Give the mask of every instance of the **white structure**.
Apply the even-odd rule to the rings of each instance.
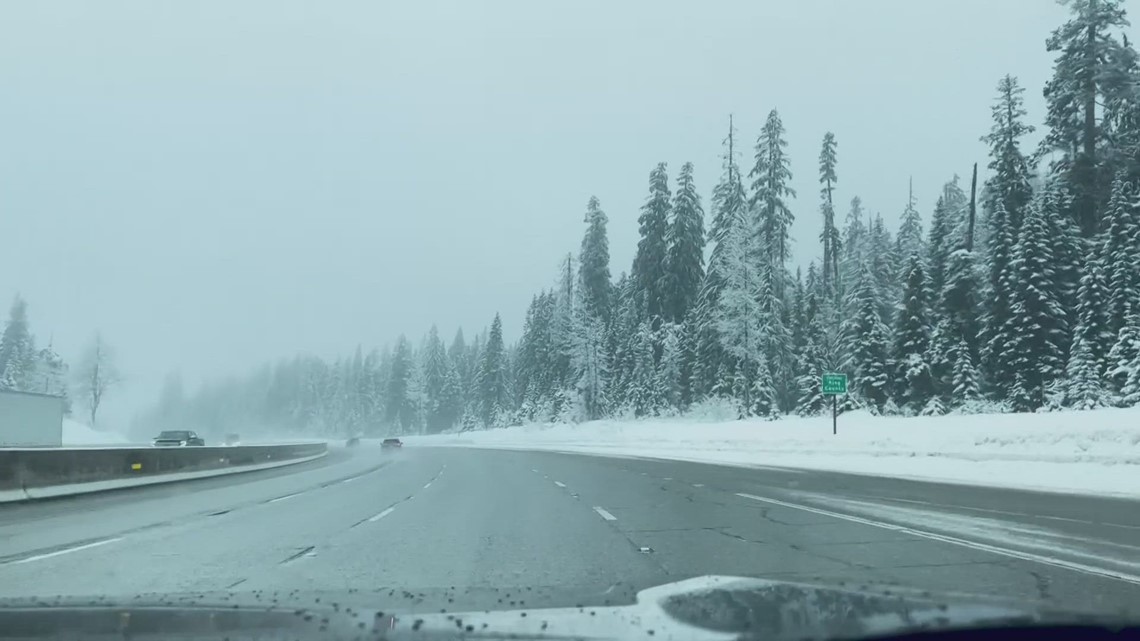
[[[61,447],[62,441],[64,403],[62,397],[53,395],[5,390],[0,390],[0,447]]]

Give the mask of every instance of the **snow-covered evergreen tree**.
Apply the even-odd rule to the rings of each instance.
[[[1131,185],[1126,184],[1121,175],[1113,183],[1111,199],[1106,211],[1105,229],[1100,247],[1100,259],[1104,267],[1107,298],[1105,302],[1106,330],[1111,334],[1116,334],[1125,326],[1127,310],[1140,304],[1140,231],[1140,204]]]
[[[653,353],[655,341],[654,332],[646,320],[639,324],[631,342],[633,366],[626,393],[626,402],[633,410],[636,416],[654,416],[662,407],[661,391]]]
[[[821,188],[821,212],[823,220],[823,229],[820,236],[823,250],[823,263],[821,273],[823,289],[833,293],[839,274],[839,254],[841,247],[841,238],[835,219],[833,196],[837,179],[837,143],[833,132],[827,132],[824,137],[819,159],[819,168]]]
[[[865,269],[852,293],[856,314],[847,324],[847,340],[853,345],[852,366],[854,375],[852,385],[854,394],[878,411],[882,410],[889,396],[890,378],[890,366],[888,356],[888,332],[879,315],[880,305],[875,291],[874,278],[869,269]]]
[[[1015,379],[1009,395],[1013,408],[1019,411],[1034,411],[1044,405],[1046,386],[1062,375],[1065,359],[1064,345],[1067,328],[1067,314],[1061,302],[1060,285],[1057,281],[1049,223],[1041,202],[1033,202],[1026,210],[1011,265],[1015,275],[1009,326],[1006,335],[1012,338],[1007,354]]]
[[[1074,341],[1065,372],[1065,404],[1076,409],[1094,409],[1111,405],[1111,395],[1105,390],[1097,361],[1086,335],[1080,331]]]
[[[662,288],[666,284],[665,272],[667,263],[670,205],[670,195],[666,164],[660,162],[650,174],[650,192],[638,218],[640,236],[631,276],[645,302],[648,319],[659,319],[664,317],[666,298]]]
[[[907,262],[907,270],[902,299],[902,304],[897,317],[893,357],[896,365],[895,394],[897,404],[915,414],[921,412],[935,392],[927,359],[930,345],[929,310],[925,274],[921,259],[917,253],[912,253]]]
[[[932,218],[927,247],[927,274],[931,289],[936,296],[940,296],[945,284],[947,264],[952,253],[964,246],[963,223],[965,219],[967,199],[958,183],[959,178],[956,174],[952,180],[944,185],[942,194],[937,201]]]
[[[1093,256],[1086,261],[1085,272],[1080,281],[1077,304],[1077,324],[1074,330],[1073,341],[1082,340],[1094,366],[1093,370],[1098,378],[1104,375],[1107,368],[1107,356],[1115,341],[1115,336],[1109,331],[1107,303],[1109,295],[1103,270],[1099,259]]]
[[[775,394],[771,387],[771,375],[765,355],[767,334],[770,323],[760,299],[762,290],[770,286],[768,254],[757,247],[760,239],[744,220],[737,220],[731,227],[731,231],[725,242],[725,284],[718,301],[717,316],[717,329],[726,355],[732,359],[732,393],[740,401],[745,412],[753,413],[759,405],[767,405],[774,401]],[[767,413],[770,407],[759,407]],[[761,388],[754,387],[759,381]]]
[[[953,252],[948,256],[946,264],[945,281],[942,292],[940,310],[949,324],[950,340],[954,343],[964,343],[969,353],[969,361],[972,367],[976,364],[979,351],[979,279],[976,270],[973,252],[963,248]],[[962,358],[955,356],[956,362]]]
[[[1071,0],[1068,4],[1072,15],[1069,21],[1057,28],[1046,41],[1048,51],[1057,53],[1053,78],[1047,82],[1044,92],[1048,108],[1046,119],[1048,130],[1041,144],[1040,153],[1057,152],[1052,168],[1056,175],[1062,176],[1073,198],[1072,215],[1083,236],[1089,238],[1098,232],[1103,204],[1107,199],[1107,181],[1102,174],[1110,146],[1097,115],[1098,103],[1102,106],[1116,99],[1114,88],[1106,85],[1105,79],[1121,76],[1121,70],[1113,66],[1128,58],[1121,55],[1121,49],[1128,46],[1117,37],[1117,32],[1128,24],[1122,0]]]
[[[0,389],[7,389],[19,391],[29,391],[36,367],[36,353],[33,336],[30,331],[27,318],[27,304],[18,294],[14,299],[9,312],[9,316],[2,335],[0,335]]]
[[[1140,373],[1133,374],[1134,370],[1140,369],[1140,315],[1134,310],[1138,308],[1129,307],[1124,325],[1116,336],[1115,341],[1107,356],[1107,384],[1110,390],[1116,392],[1122,392],[1129,380]],[[1133,404],[1140,399],[1129,401],[1124,393],[1120,399],[1121,403],[1127,406]]]
[[[751,205],[758,216],[759,232],[774,267],[780,270],[777,275],[781,275],[789,252],[788,229],[795,220],[787,200],[796,196],[795,190],[790,185],[792,178],[789,159],[786,152],[787,143],[784,137],[785,130],[777,110],[772,109],[756,144],[755,163],[749,175],[753,180]],[[782,292],[781,286],[776,292]]]
[[[506,356],[502,333],[502,325],[500,316],[496,314],[491,326],[486,345],[483,350],[478,377],[478,395],[480,418],[484,425],[490,426],[495,424],[496,419],[500,418],[504,410],[508,409],[507,372]]]
[[[908,193],[908,203],[904,210],[896,239],[895,254],[899,260],[905,260],[913,254],[921,256],[924,252],[923,230],[920,214],[916,206],[916,202],[913,193],[913,188]],[[902,278],[906,278],[905,272]],[[909,272],[909,267],[905,270]]]
[[[591,197],[588,203],[585,218],[588,227],[582,241],[579,259],[579,288],[581,303],[589,315],[608,322],[610,316],[612,291],[607,230],[608,219],[596,197]]]
[[[673,323],[683,322],[691,307],[695,304],[704,276],[704,239],[703,211],[693,178],[693,163],[684,163],[677,180],[677,188],[672,207],[672,221],[667,238],[668,250],[666,265],[665,282],[662,288],[667,300],[666,316]]]
[[[571,360],[576,376],[575,389],[581,402],[582,420],[594,420],[602,417],[608,409],[608,401],[606,394],[608,385],[609,365],[606,355],[606,331],[604,321],[590,313],[586,306],[581,306],[576,314],[573,350]]]

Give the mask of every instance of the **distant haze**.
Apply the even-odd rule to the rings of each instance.
[[[116,346],[127,385],[108,401],[108,416],[120,421],[155,396],[167,371],[179,370],[190,385],[300,352],[330,355],[381,345],[404,333],[416,340],[435,321],[448,341],[458,325],[474,333],[502,311],[507,340],[515,339],[530,296],[554,280],[559,259],[579,246],[587,198],[594,193],[608,214],[613,274],[628,270],[638,236],[636,220],[653,164],[668,160],[672,176],[691,159],[707,206],[730,113],[735,114],[747,167],[759,127],[774,106],[784,119],[799,198],[793,202],[795,261],[803,266],[819,253],[817,156],[824,131],[834,131],[839,143],[839,220],[853,194],[894,226],[905,203],[910,176],[926,222],[941,183],[988,161],[978,137],[988,131],[995,84],[1005,72],[1020,76],[1033,124],[1044,116],[1041,89],[1052,67],[1043,42],[1067,11],[1048,0],[829,0],[703,2],[622,1],[533,2],[355,2],[77,0],[4,3],[0,8],[0,297],[3,309],[18,291],[28,300],[32,329],[72,363],[96,327]]]

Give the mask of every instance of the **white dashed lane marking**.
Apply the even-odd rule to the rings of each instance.
[[[368,519],[369,522],[375,522],[387,516],[393,512],[395,508],[393,507],[389,507],[384,510],[376,515]]]
[[[272,503],[282,501],[299,496],[302,492],[295,493],[279,497],[269,500],[268,503]]]
[[[609,512],[603,508],[599,506],[594,506],[593,510],[597,513],[604,519],[608,521],[617,521],[616,517]]]
[[[565,488],[566,486],[565,484],[559,481],[554,481],[554,484],[560,488]]]

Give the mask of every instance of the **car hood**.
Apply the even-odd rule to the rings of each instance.
[[[288,637],[298,639],[430,638],[601,639],[676,639],[718,641],[737,639],[859,639],[920,630],[1053,624],[1120,625],[1128,622],[1039,609],[1031,604],[967,595],[940,595],[897,588],[830,586],[708,575],[637,592],[635,604],[621,606],[494,610],[466,612],[408,613],[400,609],[398,597],[389,608],[356,607],[317,598],[303,606],[271,594],[140,596],[126,600],[24,599],[0,601],[0,638],[154,639],[227,637],[232,640]],[[410,591],[396,597],[415,596]],[[366,600],[382,601],[381,595]]]

